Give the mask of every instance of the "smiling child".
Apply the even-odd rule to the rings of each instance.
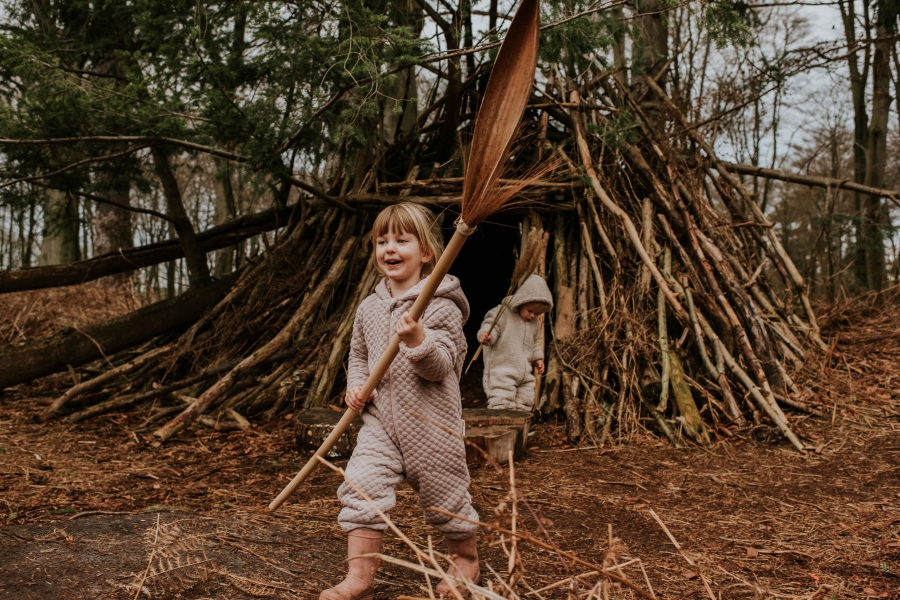
[[[348,368],[346,401],[349,407],[360,412],[364,422],[345,475],[371,499],[370,503],[346,481],[337,492],[343,507],[337,521],[348,534],[348,575],[340,584],[321,593],[320,600],[371,600],[378,559],[364,556],[381,551],[383,531],[387,528],[372,505],[388,514],[396,503],[395,487],[406,480],[417,493],[427,521],[445,536],[453,563],[451,574],[477,581],[480,576],[475,534],[478,517],[472,505],[463,439],[453,433],[463,430],[459,381],[467,347],[462,328],[470,309],[457,278],[447,275],[441,282],[433,299],[418,323],[407,314],[444,248],[433,213],[418,205],[404,202],[385,209],[375,220],[372,231],[376,266],[386,276],[360,305],[354,322]],[[362,386],[396,331],[401,341],[399,354],[371,398],[362,398]],[[449,584],[443,581],[436,590],[439,595],[450,596]],[[427,510],[435,506],[463,519]]]

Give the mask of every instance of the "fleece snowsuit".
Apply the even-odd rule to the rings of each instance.
[[[544,358],[541,336],[541,319],[525,320],[519,314],[520,306],[533,302],[542,302],[552,307],[552,296],[544,279],[537,275],[530,275],[513,295],[505,298],[500,305],[492,309],[487,313],[478,333],[487,333],[499,315],[499,320],[491,332],[491,339],[484,344],[484,369],[483,382],[489,409],[500,409],[530,411],[534,403],[534,389],[535,381],[532,371],[532,363]]]
[[[465,539],[478,529],[471,523],[427,510],[434,506],[472,520],[478,520],[468,489],[470,480],[465,458],[464,441],[450,432],[461,432],[463,428],[459,381],[467,347],[462,327],[469,314],[468,304],[457,278],[446,276],[423,316],[425,339],[419,346],[412,348],[401,342],[399,354],[361,414],[364,424],[359,433],[356,447],[346,469],[347,476],[386,514],[395,506],[395,487],[405,480],[418,492],[419,504],[425,512],[425,520],[450,539]],[[399,318],[409,310],[422,289],[424,280],[398,298],[391,298],[388,279],[384,279],[360,305],[354,321],[348,368],[348,388],[362,386],[395,332]],[[337,492],[343,506],[338,522],[345,531],[363,527],[384,531],[387,527],[370,504],[345,481]]]

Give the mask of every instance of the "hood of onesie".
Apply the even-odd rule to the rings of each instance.
[[[433,298],[445,298],[455,303],[462,313],[463,322],[467,322],[470,312],[469,304],[463,292],[459,279],[451,275],[446,275],[438,287]],[[428,278],[426,277],[396,300],[414,302],[418,297]],[[375,293],[381,300],[391,300],[391,294],[388,288],[389,279],[385,277],[376,286]]]
[[[508,298],[508,303],[513,309],[517,309],[523,305],[532,302],[540,302],[549,305],[552,309],[553,303],[553,298],[545,280],[540,276],[531,274],[513,295]]]

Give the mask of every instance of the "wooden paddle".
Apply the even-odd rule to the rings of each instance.
[[[460,218],[457,223],[456,230],[409,312],[414,321],[420,319],[467,238],[484,219],[510,204],[521,189],[532,180],[528,179],[501,188],[497,185],[531,92],[536,65],[539,35],[539,0],[522,0],[496,58],[475,127],[463,189]],[[327,455],[359,413],[349,408],[331,433],[303,468],[269,505],[269,510],[276,510],[310,474],[319,463],[318,457]],[[363,386],[362,397],[370,396],[386,373],[399,350],[399,337],[395,334]]]

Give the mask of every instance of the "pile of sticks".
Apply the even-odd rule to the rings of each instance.
[[[250,426],[243,414],[261,415],[268,421],[289,405],[293,411],[297,396],[309,396],[309,404],[323,405],[342,369],[356,305],[375,287],[376,273],[370,262],[370,243],[362,231],[369,225],[355,215],[331,208],[313,212],[292,229],[285,230],[261,260],[244,268],[226,297],[181,335],[161,336],[139,348],[110,358],[112,368],[71,388],[44,411],[45,420],[70,412],[62,420],[70,423],[140,405],[151,408],[142,428],[164,424],[155,433],[166,440],[196,418],[220,431]],[[69,412],[76,403],[79,410]]]
[[[602,444],[614,431],[627,438],[642,418],[651,418],[676,446],[686,437],[701,444],[709,443],[711,430],[731,436],[729,425],[774,425],[797,450],[805,448],[790,426],[784,407],[816,413],[799,399],[803,394],[788,373],[799,371],[812,352],[826,349],[808,296],[806,283],[752,196],[652,79],[647,78],[658,112],[650,118],[628,90],[611,79],[593,91],[570,84],[567,93],[550,83],[548,93],[567,114],[573,141],[562,148],[572,173],[585,173],[589,187],[573,215],[557,215],[553,227],[552,272],[557,302],[546,383],[538,405],[542,413],[564,412],[571,441],[587,437]],[[638,143],[611,145],[603,134],[616,126],[610,115],[626,111],[636,116],[642,134]],[[666,127],[649,127],[654,121]]]

